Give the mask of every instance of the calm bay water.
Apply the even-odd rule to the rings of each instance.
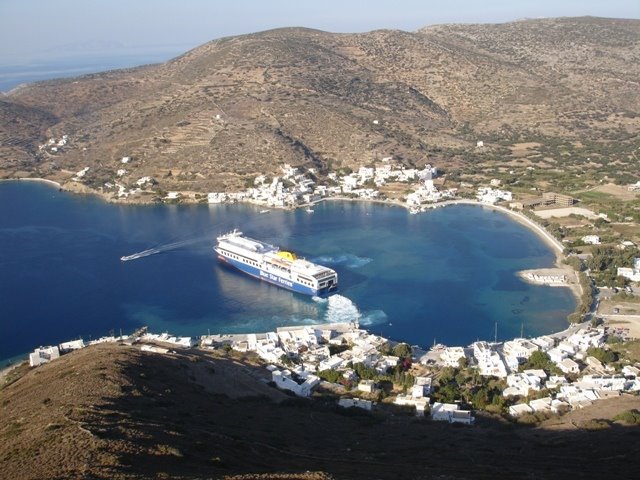
[[[212,333],[269,331],[279,326],[351,320],[359,316],[362,326],[387,337],[425,346],[435,341],[452,345],[465,345],[477,339],[493,339],[496,321],[500,340],[517,337],[523,325],[526,337],[561,330],[576,303],[568,289],[533,286],[522,282],[514,273],[522,269],[551,266],[555,256],[533,232],[500,213],[474,206],[454,206],[412,216],[403,208],[364,203],[328,202],[315,206],[315,213],[281,211],[259,214],[256,207],[246,205],[192,206],[122,206],[107,204],[96,198],[70,195],[40,183],[0,182],[0,358],[9,358],[40,346],[80,337],[87,339],[148,325],[152,331],[189,335]],[[331,266],[339,272],[341,294],[320,302],[255,280],[218,263],[212,248],[216,236],[237,227],[254,237],[288,248],[307,258]],[[120,256],[183,241],[177,248],[129,262],[120,262]]]

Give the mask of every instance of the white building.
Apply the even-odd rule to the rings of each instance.
[[[544,385],[544,388],[546,388],[550,390],[554,388],[557,388],[568,383],[566,378],[563,377],[559,375],[551,375]]]
[[[361,392],[370,393],[374,393],[378,391],[376,384],[377,383],[372,380],[361,380],[358,384],[358,388]]]
[[[472,424],[475,420],[470,411],[466,410],[460,410],[459,405],[455,404],[450,404],[435,402],[431,409],[431,419],[435,421],[445,421],[452,423]]]
[[[639,181],[634,184],[630,184],[628,187],[628,190],[631,191],[640,191],[640,181]]]
[[[410,406],[416,408],[416,416],[424,416],[427,409],[429,405],[429,397],[421,397],[417,398],[411,395],[399,394],[394,401],[394,404],[402,406]]]
[[[440,355],[442,362],[447,366],[454,367],[458,367],[460,359],[465,358],[466,356],[463,347],[446,347]]]
[[[498,353],[485,341],[480,341],[473,344],[473,348],[474,356],[478,363],[478,368],[480,375],[487,376],[495,376],[501,378],[507,377],[507,369],[505,364]]]
[[[522,338],[518,338],[513,340],[505,342],[503,345],[503,352],[506,357],[512,357],[516,359],[518,363],[524,363],[531,355],[535,351],[539,350],[538,346],[530,341]]]
[[[580,369],[579,370],[579,366],[576,362],[569,358],[566,358],[562,360],[562,361],[558,363],[558,367],[566,374],[573,373],[579,373]]]
[[[144,176],[137,180],[136,183],[139,186],[152,185],[156,182],[155,181],[152,176]]]
[[[489,204],[493,204],[499,201],[499,200],[512,201],[512,192],[495,189],[488,187],[480,187],[477,192],[476,197],[480,202]]]
[[[601,244],[601,241],[599,236],[595,235],[585,235],[587,236],[583,236],[581,240],[586,244],[597,245]]]
[[[632,268],[626,267],[619,267],[617,270],[617,275],[627,278],[634,282],[640,282],[640,257],[634,259],[634,265]]]
[[[338,406],[345,408],[360,408],[371,412],[373,405],[372,401],[356,398],[341,398],[338,402]]]
[[[569,356],[567,352],[558,348],[554,348],[549,350],[548,349],[547,353],[550,359],[553,363],[558,364]]]
[[[415,377],[414,384],[411,393],[412,397],[417,398],[422,398],[429,395],[432,390],[432,381],[431,377]]]
[[[530,372],[528,373],[522,372],[524,373],[519,373],[511,374],[506,377],[506,382],[509,387],[503,391],[503,396],[528,396],[531,391],[540,391],[542,379],[537,375]]]
[[[197,342],[191,337],[184,337],[174,336],[167,333],[155,334],[148,332],[142,335],[141,339],[145,341],[153,341],[171,344],[177,347],[185,348],[189,348],[194,346]]]
[[[589,389],[615,391],[622,391],[626,389],[628,381],[623,375],[583,375],[575,385],[584,390]]]
[[[161,347],[155,345],[145,344],[141,346],[141,351],[151,352],[154,353],[165,354],[169,353],[169,349]]]
[[[552,405],[552,397],[543,397],[545,398],[536,399],[529,402],[529,406],[531,407],[534,412],[544,412],[551,411]]]
[[[360,391],[368,393],[374,393],[378,390],[377,389],[375,382],[372,380],[361,380],[356,388]]]
[[[29,358],[30,366],[35,367],[48,362],[55,359],[59,358],[60,354],[57,346],[49,346],[47,347],[40,347],[35,349],[34,352],[30,353]]]
[[[554,339],[552,337],[546,336],[540,336],[542,337],[538,337],[531,339],[531,342],[536,345],[542,350],[547,351],[552,348],[554,347],[555,343]]]
[[[82,339],[78,339],[80,340],[76,340],[65,342],[59,344],[59,348],[60,352],[64,353],[69,352],[73,350],[76,350],[81,349],[85,347],[85,345]]]
[[[527,404],[516,404],[518,405],[513,405],[509,407],[508,411],[510,416],[515,417],[517,417],[521,415],[529,413],[533,413],[533,408]]]
[[[314,375],[309,374],[304,380],[299,378],[296,380],[293,376],[292,372],[288,370],[279,370],[277,369],[272,371],[272,380],[278,388],[291,391],[297,396],[306,397],[310,396],[314,387],[320,383],[320,378]]]

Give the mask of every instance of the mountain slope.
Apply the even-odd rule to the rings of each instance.
[[[288,397],[262,381],[268,372],[241,355],[192,351],[166,355],[144,352],[135,347],[104,343],[77,351],[26,373],[22,378],[0,389],[0,465],[4,478],[25,479],[66,478],[127,479],[150,478],[220,478],[236,474],[267,473],[263,478],[315,480],[334,479],[530,478],[563,479],[569,476],[581,478],[632,478],[638,467],[638,429],[603,420],[631,408],[639,408],[637,395],[602,401],[577,413],[579,417],[556,418],[548,428],[521,427],[479,415],[475,427],[464,427],[433,422],[402,413],[379,415],[337,409],[335,400],[319,398],[312,402]]]
[[[2,100],[9,108],[1,108],[3,145],[27,145],[2,151],[2,175],[10,178],[26,167],[16,163],[19,159],[32,158],[29,169],[38,175],[68,179],[72,173],[86,166],[92,167],[88,180],[95,189],[114,178],[120,156],[132,156],[135,160],[123,182],[131,182],[144,175],[154,176],[162,189],[207,191],[241,189],[259,173],[276,173],[284,163],[313,168],[318,172],[358,167],[391,155],[408,166],[435,162],[447,170],[468,161],[479,136],[503,143],[516,135],[528,139],[546,136],[578,140],[596,136],[601,142],[614,142],[621,132],[632,135],[640,131],[640,21],[588,18],[534,20],[494,25],[447,25],[428,27],[414,33],[382,30],[361,34],[336,34],[300,28],[283,29],[215,40],[164,64],[41,83],[19,89]],[[64,133],[71,137],[70,146],[52,158],[34,154],[33,144]],[[7,121],[10,111],[38,111],[49,115],[27,130]]]

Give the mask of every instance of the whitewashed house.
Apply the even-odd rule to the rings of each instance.
[[[356,388],[360,391],[368,393],[374,393],[378,390],[377,389],[376,383],[372,380],[361,380]]]
[[[66,353],[75,350],[81,349],[85,347],[84,341],[81,339],[77,340],[76,340],[65,342],[59,344],[59,351],[62,353]]]
[[[601,243],[600,237],[596,235],[586,235],[581,238],[582,241],[586,244],[596,245],[600,245]]]
[[[510,416],[515,417],[521,416],[521,415],[529,413],[533,413],[533,409],[530,405],[526,404],[522,403],[524,404],[520,404],[509,406],[508,411]]]
[[[572,374],[579,373],[580,371],[579,365],[573,360],[569,358],[565,358],[560,362],[558,363],[558,367],[566,374]]]
[[[553,363],[558,364],[563,360],[569,356],[567,352],[558,348],[555,348],[548,350],[547,353],[550,359]]]
[[[412,397],[417,398],[422,398],[429,395],[432,390],[432,381],[431,377],[425,377],[419,376],[415,378],[411,393]]]
[[[314,387],[320,383],[320,378],[314,375],[308,375],[304,380],[300,379],[294,379],[292,372],[286,369],[284,370],[272,370],[272,380],[278,388],[291,391],[297,396],[306,397],[310,396]]]
[[[394,400],[394,404],[402,406],[410,406],[416,408],[416,415],[421,417],[425,415],[425,412],[428,408],[430,399],[427,397],[421,397],[417,398],[411,395],[398,394]]]
[[[47,347],[40,347],[35,349],[34,352],[30,353],[29,358],[30,366],[35,367],[41,365],[41,364],[50,362],[52,360],[59,358],[60,354],[57,346],[49,346]]]
[[[431,408],[431,419],[435,421],[444,421],[452,423],[472,424],[475,420],[470,411],[466,410],[460,410],[459,405],[457,404],[451,404],[435,402]]]
[[[371,412],[373,406],[373,402],[371,401],[358,398],[341,398],[338,402],[338,406],[345,408],[360,408]]]
[[[640,282],[640,257],[634,259],[634,265],[632,268],[626,267],[619,267],[617,270],[617,275],[627,278],[634,282]]]

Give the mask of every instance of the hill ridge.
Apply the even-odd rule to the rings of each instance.
[[[640,132],[640,21],[581,17],[556,19],[537,19],[499,24],[453,24],[425,27],[415,32],[384,30],[353,34],[333,33],[301,27],[290,27],[212,40],[163,64],[91,75],[75,79],[48,81],[22,88],[4,98],[0,106],[0,176],[6,178],[29,175],[68,180],[72,173],[89,165],[88,185],[98,191],[115,178],[119,157],[128,156],[135,158],[121,182],[130,183],[143,176],[154,176],[160,190],[226,191],[243,189],[259,173],[275,174],[284,163],[311,169],[321,163],[328,169],[356,168],[390,155],[409,167],[433,163],[451,171],[464,167],[476,156],[475,139],[490,139],[497,145],[550,138],[580,142],[597,136],[605,145],[614,145],[621,131],[631,134]],[[65,134],[71,139],[70,146],[53,155],[40,154],[36,148],[48,138]],[[26,114],[31,111],[46,112],[45,116]],[[500,148],[490,150],[498,156]]]

